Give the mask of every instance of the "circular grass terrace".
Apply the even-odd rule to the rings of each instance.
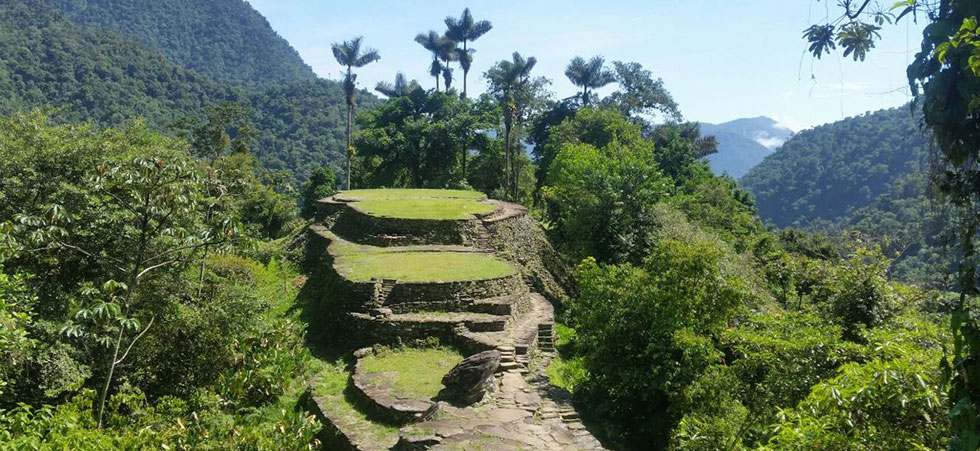
[[[418,198],[449,199],[464,199],[477,200],[487,198],[484,194],[476,191],[466,190],[415,189],[359,189],[340,192],[334,196],[336,199],[348,201],[384,200]]]
[[[420,400],[428,400],[434,398],[443,387],[441,380],[446,373],[465,358],[457,351],[444,347],[435,348],[404,348],[382,351],[365,357],[359,362],[366,373],[382,373],[381,380],[391,385],[391,394],[397,397]]]
[[[432,252],[409,251],[401,252],[346,253],[337,257],[335,267],[348,279],[357,282],[369,281],[373,278],[382,279],[395,279],[406,282],[453,282],[458,281],[492,279],[516,274],[516,270],[506,262],[481,253],[457,252]]]
[[[475,215],[483,215],[491,213],[497,209],[495,205],[471,199],[445,198],[440,199],[432,198],[404,198],[400,199],[383,199],[354,202],[355,207],[364,212],[373,216],[404,219],[447,220],[463,220],[470,219]]]

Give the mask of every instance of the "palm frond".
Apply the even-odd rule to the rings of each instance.
[[[364,54],[359,57],[353,62],[352,67],[362,67],[372,62],[379,60],[380,56],[378,51],[373,49],[367,49]]]

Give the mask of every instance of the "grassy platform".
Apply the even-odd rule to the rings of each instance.
[[[339,199],[352,201],[357,200],[380,200],[422,198],[449,199],[468,199],[475,200],[487,197],[480,192],[465,190],[414,189],[366,189],[364,190],[352,190],[339,193],[334,197]]]
[[[393,394],[400,397],[423,400],[434,398],[442,388],[441,378],[451,369],[463,360],[463,356],[454,350],[440,347],[420,349],[412,348],[405,348],[383,352],[377,355],[366,357],[362,360],[363,369],[370,373],[378,373],[389,372],[393,374],[388,381],[392,386]]]
[[[335,263],[337,267],[348,279],[356,281],[366,281],[372,278],[389,278],[409,282],[454,281],[496,278],[516,273],[515,269],[505,262],[484,254],[459,252],[376,252],[372,253],[346,253],[338,257]]]
[[[350,377],[342,362],[331,363],[323,362],[324,367],[314,388],[316,396],[321,400],[324,409],[329,410],[334,418],[340,423],[336,425],[352,436],[355,440],[356,444],[369,449],[388,449],[398,441],[399,432],[397,427],[373,422],[346,397],[345,392],[348,388]]]
[[[485,214],[493,212],[496,208],[494,205],[477,201],[472,199],[444,198],[440,199],[428,198],[405,198],[401,199],[385,199],[361,201],[355,204],[359,209],[375,216],[410,219],[451,220],[458,219],[468,219],[477,214]]]

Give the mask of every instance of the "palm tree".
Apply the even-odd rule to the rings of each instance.
[[[390,98],[398,97],[406,95],[421,87],[416,80],[407,81],[407,79],[403,73],[397,72],[394,84],[387,82],[378,82],[375,88],[376,91]]]
[[[455,60],[455,54],[454,50],[455,44],[452,40],[434,31],[430,31],[427,33],[420,33],[415,37],[415,41],[431,52],[433,60],[430,66],[430,75],[434,77],[436,82],[436,91],[439,91],[439,77],[444,75],[444,67],[440,60],[446,61],[446,67],[448,67],[448,62]]]
[[[490,90],[496,97],[501,106],[503,113],[505,144],[505,172],[509,170],[510,174],[507,181],[511,192],[512,199],[517,200],[517,184],[516,155],[512,155],[512,131],[525,105],[525,90],[528,86],[530,72],[536,64],[536,58],[530,57],[526,59],[516,52],[512,55],[512,61],[504,60],[499,62],[487,72],[486,76],[490,82]]]
[[[449,64],[452,61],[457,61],[459,56],[456,50],[456,42],[451,39],[447,36],[443,36],[439,42],[438,49],[439,58],[443,61],[442,68],[442,74],[444,78],[445,91],[448,93],[451,87],[453,70]]]
[[[344,80],[344,89],[348,108],[347,121],[347,178],[346,189],[351,190],[351,163],[353,151],[352,142],[352,130],[353,110],[355,106],[356,74],[352,74],[352,68],[364,66],[381,58],[376,50],[368,48],[362,49],[362,37],[357,37],[351,40],[332,44],[332,52],[339,64],[346,67],[346,74]]]
[[[467,96],[467,76],[471,66],[472,60],[472,51],[467,46],[468,42],[476,40],[493,28],[491,22],[487,21],[474,21],[469,8],[465,8],[460,18],[448,17],[444,20],[447,27],[447,37],[456,42],[462,43],[462,49],[457,49],[460,64],[464,72],[463,81],[463,97]]]
[[[581,94],[583,106],[589,106],[589,89],[597,89],[615,81],[615,75],[610,71],[604,69],[604,59],[600,56],[595,56],[587,62],[582,57],[576,57],[572,59],[565,72],[565,74],[573,84],[583,89]]]

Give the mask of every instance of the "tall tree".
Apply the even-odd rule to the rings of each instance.
[[[445,91],[448,93],[451,87],[453,70],[449,63],[459,59],[459,54],[456,48],[456,42],[447,36],[443,36],[439,43],[439,57],[442,61],[442,73],[444,80]]]
[[[463,97],[467,97],[467,76],[473,60],[471,55],[476,51],[468,48],[469,41],[475,41],[493,28],[491,22],[485,20],[475,21],[470,12],[470,8],[465,8],[462,14],[458,19],[450,16],[445,19],[445,23],[447,27],[447,31],[446,35],[455,42],[462,43],[462,47],[457,50],[460,65],[464,72],[463,79]]]
[[[375,88],[376,91],[390,98],[403,96],[421,87],[415,79],[409,81],[402,72],[397,72],[394,84],[387,82],[378,82]]]
[[[589,90],[603,87],[615,81],[615,74],[605,69],[604,66],[605,60],[600,56],[596,56],[587,61],[580,57],[576,57],[572,59],[565,72],[565,74],[571,82],[582,89],[581,95],[583,106],[589,106]]]
[[[364,66],[381,58],[376,50],[368,48],[362,49],[362,37],[357,37],[351,40],[332,44],[332,51],[338,63],[347,68],[344,80],[344,87],[348,109],[347,114],[347,127],[346,131],[347,139],[347,180],[346,189],[351,189],[351,163],[353,151],[352,142],[352,132],[353,110],[355,106],[356,74],[352,74],[352,68]]]
[[[510,171],[507,177],[511,198],[517,200],[517,181],[516,158],[513,154],[512,136],[514,127],[522,115],[523,109],[527,107],[528,100],[527,91],[530,86],[530,73],[537,61],[534,57],[525,58],[517,52],[513,53],[511,61],[505,60],[500,61],[485,74],[490,83],[490,91],[501,106],[503,114],[505,149],[505,171]]]
[[[630,62],[614,61],[613,64],[615,72],[614,77],[619,89],[604,99],[603,104],[610,104],[618,109],[625,115],[635,121],[643,117],[659,113],[666,121],[679,121],[683,118],[678,106],[660,78],[654,79],[653,74],[638,63]]]
[[[446,60],[448,65],[448,60],[455,60],[454,49],[455,45],[452,40],[442,35],[435,31],[430,30],[428,33],[419,33],[414,40],[431,53],[432,57],[429,74],[435,78],[437,92],[439,89],[439,77],[444,75],[443,64],[440,60]]]

